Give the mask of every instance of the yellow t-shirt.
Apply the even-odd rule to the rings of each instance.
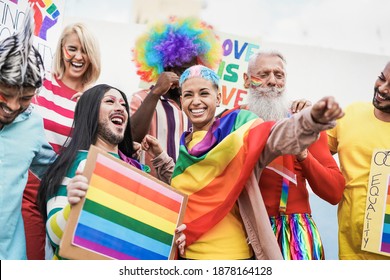
[[[338,209],[339,239],[339,259],[390,259],[383,255],[375,254],[361,250],[365,209],[368,185],[368,179],[371,167],[371,161],[373,150],[377,148],[381,148],[390,149],[390,123],[378,120],[374,115],[374,108],[372,104],[367,102],[357,102],[352,104],[345,109],[345,116],[341,119],[337,121],[337,126],[328,131],[328,140],[330,151],[338,153],[340,167],[346,181],[346,186],[342,200],[339,204]]]
[[[246,240],[246,235],[237,204],[233,208],[224,219],[223,219],[210,230],[203,235],[194,243],[187,248],[185,257],[191,259],[213,259],[217,260],[226,259],[249,259],[252,255],[252,251]],[[197,131],[192,134],[192,139],[188,144],[188,148],[191,149],[194,145],[198,143],[203,139],[207,132],[208,131]]]

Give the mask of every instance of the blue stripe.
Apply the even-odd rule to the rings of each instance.
[[[384,233],[382,235],[382,243],[389,243],[390,245],[390,234]]]
[[[109,236],[115,236],[117,239],[127,243],[134,244],[142,245],[144,249],[155,253],[159,255],[165,256],[169,256],[171,248],[167,245],[149,237],[138,233],[129,229],[90,213],[85,211],[82,211],[79,219],[79,223],[86,225],[93,225],[94,229],[100,232],[103,232]],[[79,237],[93,241],[90,237],[86,236],[81,236]]]
[[[390,234],[390,224],[388,224],[384,223],[383,229],[383,233]]]
[[[133,257],[137,259],[146,260],[167,260],[168,258],[167,256],[163,256],[150,251],[131,243],[129,243],[117,238],[100,231],[98,231],[82,224],[78,224],[75,234],[80,237],[89,241],[97,243],[103,246],[122,253]]]

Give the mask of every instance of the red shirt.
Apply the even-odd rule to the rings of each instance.
[[[301,162],[294,160],[294,172],[297,177],[297,185],[290,182],[288,192],[288,197],[287,201],[286,214],[299,213],[311,213],[309,201],[309,193],[306,184],[306,180],[315,194],[331,204],[335,205],[341,200],[345,185],[345,180],[335,160],[329,151],[326,132],[324,131],[320,133],[320,138],[308,148],[308,155],[306,159]],[[260,190],[264,200],[269,216],[275,216],[279,215],[279,209],[282,187],[282,177],[270,169],[265,168],[260,178],[259,183]]]

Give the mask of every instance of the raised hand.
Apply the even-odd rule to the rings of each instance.
[[[342,109],[332,96],[328,96],[323,98],[314,104],[311,109],[311,115],[313,119],[315,122],[324,124],[329,123],[338,119],[344,116],[344,113]]]
[[[162,148],[160,144],[156,138],[150,135],[146,135],[142,141],[141,143],[142,149],[146,151],[152,158],[154,158],[161,154],[163,152]]]
[[[179,86],[179,76],[173,72],[162,72],[159,76],[159,77],[154,87],[152,88],[151,93],[157,95],[161,96],[166,94],[171,88],[175,88]]]

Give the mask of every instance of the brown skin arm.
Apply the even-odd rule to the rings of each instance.
[[[148,132],[152,121],[153,115],[160,97],[164,95],[172,88],[178,87],[179,77],[175,73],[171,72],[164,72],[160,74],[160,75],[155,85],[151,90],[137,110],[131,117],[131,126],[133,141],[141,142],[145,136]]]

